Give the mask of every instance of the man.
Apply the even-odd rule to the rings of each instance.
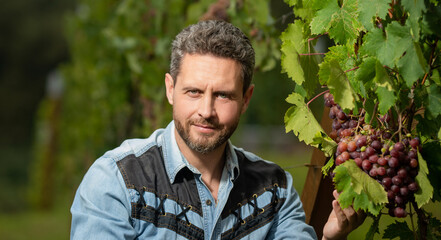
[[[251,83],[254,65],[254,51],[248,39],[240,30],[228,23],[220,21],[204,21],[183,30],[173,42],[170,73],[165,76],[166,94],[169,102],[173,107],[173,121],[164,129],[157,130],[147,139],[126,140],[121,146],[106,153],[94,163],[85,176],[77,192],[72,208],[71,239],[241,239],[316,239],[315,231],[304,222],[304,213],[297,193],[292,186],[292,176],[276,165],[232,145],[229,141],[238,124],[240,117],[247,109],[254,87]],[[363,221],[363,216],[354,212],[351,208],[342,210],[334,200],[334,208],[324,229],[324,238],[335,239],[343,238]]]

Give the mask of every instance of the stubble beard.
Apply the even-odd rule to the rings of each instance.
[[[192,119],[186,120],[184,124],[182,122],[175,119],[175,126],[177,131],[180,136],[184,141],[189,148],[202,154],[206,154],[211,152],[218,148],[226,142],[231,136],[234,132],[237,127],[239,121],[236,121],[232,126],[224,128],[220,125],[209,119],[205,119],[201,119],[196,121]],[[190,126],[196,123],[212,127],[218,130],[221,129],[219,136],[205,136],[201,135],[198,139],[192,139],[190,132]],[[210,139],[214,137],[216,139]]]

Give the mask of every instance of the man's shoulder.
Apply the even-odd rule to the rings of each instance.
[[[111,159],[116,162],[126,158],[129,156],[133,156],[137,157],[142,155],[147,152],[152,148],[157,147],[162,147],[162,140],[163,134],[162,136],[163,129],[158,129],[147,138],[139,138],[127,139],[121,143],[121,145],[113,149],[106,152],[101,158],[104,159]]]
[[[268,182],[264,184],[273,184],[278,183],[282,187],[286,188],[287,181],[287,177],[286,173],[280,166],[273,162],[264,159],[253,153],[240,148],[235,147],[234,149],[238,158],[239,168],[242,176],[249,179],[251,177],[257,180],[266,182]]]

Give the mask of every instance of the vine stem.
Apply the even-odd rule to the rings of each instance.
[[[304,56],[319,55],[325,55],[325,53],[308,53],[306,54],[299,54],[300,56]]]
[[[375,104],[374,109],[371,120],[369,121],[369,125],[372,125],[372,122],[375,117],[379,102],[378,104],[378,100]]]
[[[343,71],[346,73],[352,71],[353,71],[359,68],[358,66],[355,67],[351,69],[347,69],[349,70]]]
[[[439,39],[436,39],[436,40],[432,48],[432,49],[429,62],[430,66],[430,67],[431,68],[433,64],[433,58],[437,44]],[[421,83],[421,85],[424,85],[425,81],[426,81],[427,77],[430,72],[430,70],[429,68],[429,72],[428,72],[425,74]]]
[[[308,101],[308,103],[306,104],[309,110],[309,104],[317,98],[322,95],[328,92],[329,92],[329,90],[325,90],[327,91],[324,91],[320,93]]]
[[[411,222],[412,230],[414,237],[414,239],[418,239],[417,233],[416,232],[414,223],[413,218],[412,208],[412,204],[410,202],[409,204],[410,218]]]
[[[418,221],[420,240],[426,240],[427,238],[427,234],[428,222],[427,218],[422,210],[418,208],[417,203],[414,201],[412,201],[412,204],[418,217]]]

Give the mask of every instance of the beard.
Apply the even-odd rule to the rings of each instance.
[[[175,126],[177,131],[180,136],[184,141],[189,148],[202,154],[206,154],[213,151],[225,143],[231,136],[234,132],[238,125],[239,119],[230,126],[221,125],[217,123],[212,119],[206,119],[202,118],[197,120],[191,119],[185,120],[184,124],[180,121],[175,119]],[[198,137],[192,137],[190,133],[190,127],[194,124],[201,124],[205,126],[208,126],[216,130],[214,134],[204,134],[200,133]]]

